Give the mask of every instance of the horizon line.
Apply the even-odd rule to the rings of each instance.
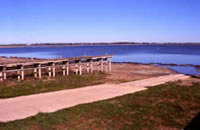
[[[121,42],[41,42],[25,43],[7,43],[3,44],[5,43],[0,43],[0,45],[40,45],[44,44],[42,45],[49,44],[55,44],[53,45],[58,44],[58,45],[61,44],[200,44],[200,40],[199,42],[129,42],[123,41]]]

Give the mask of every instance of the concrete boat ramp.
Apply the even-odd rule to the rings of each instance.
[[[140,91],[148,89],[147,87],[161,84],[174,81],[181,80],[185,79],[189,77],[181,74],[170,74],[172,75],[168,75],[162,76],[146,79],[128,82],[127,83],[115,84],[104,84],[74,89],[71,89],[53,92],[44,93],[40,94],[36,94],[28,96],[23,96],[12,98],[4,99],[0,99],[0,122],[5,122],[17,120],[24,119],[28,117],[37,115],[39,113],[49,113],[75,106],[81,104],[90,103],[103,100],[109,99],[120,96]]]

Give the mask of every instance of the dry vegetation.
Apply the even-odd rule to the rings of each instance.
[[[181,86],[176,83],[170,83],[149,88],[148,90],[116,98],[110,100],[102,101],[95,103],[80,105],[69,109],[65,109],[54,113],[48,114],[42,114],[22,120],[9,122],[10,123],[0,123],[0,129],[13,130],[11,129],[20,130],[42,130],[49,129],[47,130],[55,129],[59,130],[68,129],[106,129],[125,129],[130,130],[139,129],[170,130],[183,129],[198,113],[200,109],[200,84],[194,84],[190,86]]]

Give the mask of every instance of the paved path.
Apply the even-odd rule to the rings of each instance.
[[[164,83],[171,81],[174,81],[188,78],[189,77],[184,75],[178,74],[172,74],[174,75],[169,75],[152,78],[141,80],[124,83],[118,84],[105,84],[85,87],[81,88],[52,92],[27,96],[23,96],[14,98],[4,99],[0,99],[0,122],[6,122],[15,120],[22,119],[32,116],[42,112],[45,113],[49,112],[53,112],[66,108],[72,107],[79,104],[89,103],[93,102],[112,98],[132,93],[139,91],[145,90],[147,86],[152,86]]]

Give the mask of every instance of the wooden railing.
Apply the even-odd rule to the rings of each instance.
[[[67,76],[72,71],[73,73],[82,75],[83,72],[89,73],[93,73],[95,71],[99,71],[103,72],[107,71],[110,72],[111,70],[111,63],[112,55],[104,55],[102,56],[90,56],[67,58],[61,59],[47,60],[40,62],[30,62],[11,64],[4,64],[0,65],[0,81],[4,81],[9,77],[8,74],[10,74],[15,75],[11,77],[15,77],[19,80],[24,80],[27,73],[31,74],[33,77],[41,79],[44,74],[48,75],[50,77],[55,77],[56,75],[56,71],[62,71],[63,76]],[[42,71],[46,70],[45,71],[45,72]]]

